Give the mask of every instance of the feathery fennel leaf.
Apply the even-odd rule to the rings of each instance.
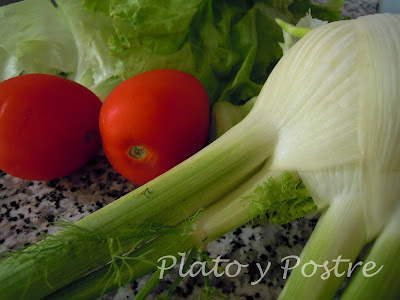
[[[261,185],[257,186],[251,194],[247,195],[244,199],[251,202],[251,210],[250,210],[253,222],[267,222],[275,224],[284,224],[294,219],[306,216],[317,211],[317,207],[310,196],[301,179],[287,171],[277,178],[270,178]]]
[[[109,261],[105,268],[107,268],[106,275],[100,281],[105,290],[109,285],[116,284],[121,287],[129,282],[131,275],[128,280],[124,280],[120,273],[132,273],[128,260],[146,261],[146,253],[136,256],[130,255],[144,243],[149,240],[161,235],[170,234],[178,234],[183,231],[188,232],[187,226],[191,226],[192,222],[173,227],[160,224],[142,224],[129,230],[119,231],[115,231],[111,237],[103,233],[86,229],[64,219],[62,219],[52,223],[61,229],[58,233],[51,235],[42,232],[38,238],[38,242],[21,249],[10,250],[2,254],[3,262],[5,267],[11,269],[16,267],[16,261],[19,265],[29,262],[33,262],[37,269],[41,270],[47,285],[50,289],[54,289],[51,282],[51,278],[47,278],[47,270],[48,266],[51,262],[50,258],[55,252],[67,255],[82,255],[82,249],[97,247],[102,244],[107,246],[108,250]],[[28,282],[26,288],[32,284]],[[89,261],[91,256],[88,256]]]

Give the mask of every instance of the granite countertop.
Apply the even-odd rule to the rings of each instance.
[[[70,176],[45,182],[34,182],[18,179],[0,171],[0,252],[4,252],[8,248],[13,249],[32,242],[37,238],[41,231],[52,234],[57,230],[51,223],[59,216],[63,217],[71,221],[76,221],[108,204],[137,187],[132,183],[126,180],[114,171],[100,151],[96,157],[90,161],[81,169]],[[209,244],[207,249],[210,257],[214,258],[218,256],[250,265],[241,271],[240,275],[233,278],[225,276],[218,278],[211,278],[211,285],[216,289],[231,299],[276,299],[285,283],[282,277],[281,259],[288,255],[299,255],[317,222],[317,218],[303,218],[282,226],[270,225],[245,225]],[[375,13],[377,9],[377,0],[361,0],[353,1],[345,1],[343,15],[352,17]],[[185,277],[174,295],[178,299],[192,299],[197,298],[203,285],[203,279],[199,276],[195,278]],[[145,282],[148,275],[126,287],[118,294],[112,293],[103,298],[109,299],[132,299],[137,291]],[[265,269],[267,262],[271,262],[271,267],[266,277],[256,285],[251,285],[251,281],[258,280],[259,272],[256,265],[257,262]],[[152,296],[162,292],[172,281],[177,272],[172,272],[155,291]]]

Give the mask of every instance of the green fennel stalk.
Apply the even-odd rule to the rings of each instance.
[[[100,210],[77,222],[76,226],[108,238],[111,238],[142,224],[162,224],[166,226],[176,225],[224,195],[243,181],[251,174],[256,171],[265,159],[270,142],[261,138],[259,129],[251,124],[242,123],[243,129],[217,141],[182,164],[166,173],[148,184],[137,189]],[[67,230],[62,230],[55,235],[64,239],[63,250],[53,249],[50,243],[51,239],[46,239],[33,246],[26,249],[21,255],[10,257],[0,261],[0,280],[2,284],[0,288],[0,293],[10,298],[20,298],[23,294],[21,287],[21,282],[25,282],[29,289],[30,298],[40,298],[105,264],[110,260],[109,248],[106,242],[98,243],[98,241],[82,240],[77,243],[68,241],[67,237],[72,234]],[[121,253],[129,251],[132,246],[132,242],[122,243]],[[39,247],[39,251],[44,254],[35,258],[30,251],[33,247]],[[88,259],[84,253],[96,252]]]
[[[341,297],[341,300],[363,299],[367,300],[384,299],[399,299],[400,297],[399,279],[400,265],[400,230],[400,209],[393,215],[392,220],[373,244],[373,245],[369,252],[363,260],[366,262],[375,262],[378,267],[383,266],[382,270],[377,275],[370,277],[366,277],[361,269],[358,269],[356,274],[351,280],[348,286]]]
[[[124,268],[122,261],[117,262],[120,266],[118,273],[124,283],[139,278],[151,270],[157,269],[155,265],[160,257],[167,255],[173,255],[178,257],[178,252],[185,252],[194,247],[200,249],[204,248],[208,243],[222,235],[231,231],[257,217],[265,217],[265,210],[277,203],[282,203],[286,200],[298,199],[302,204],[299,208],[298,215],[290,215],[290,218],[300,217],[316,209],[304,186],[300,184],[300,180],[296,174],[269,171],[268,168],[263,168],[243,184],[214,204],[201,211],[186,230],[186,234],[170,234],[162,235],[130,254],[132,258],[148,253],[143,261],[135,260],[129,260],[130,268]],[[121,282],[117,280],[111,282],[104,291],[103,278],[107,278],[110,266],[106,266],[91,273],[79,280],[49,296],[48,299],[92,299],[100,296],[103,292],[110,291],[120,286]],[[264,210],[260,210],[260,187],[263,193],[267,190],[271,195],[262,195]],[[257,208],[257,213],[254,213],[254,208]]]

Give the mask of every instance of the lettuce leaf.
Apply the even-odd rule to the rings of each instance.
[[[326,5],[311,5],[310,0],[263,0],[245,1],[223,0],[167,0],[163,1],[149,0],[57,0],[57,7],[52,6],[49,0],[25,0],[25,1],[0,7],[0,35],[3,37],[0,42],[0,81],[24,73],[39,73],[60,74],[84,85],[103,98],[121,81],[144,71],[161,68],[171,68],[186,71],[199,79],[207,90],[211,104],[219,100],[223,100],[238,104],[243,102],[258,94],[270,71],[283,54],[278,42],[283,42],[282,32],[274,18],[279,18],[287,22],[295,23],[311,8],[314,17],[331,20],[338,19],[343,0],[332,0]]]
[[[297,22],[310,8],[315,9],[315,17],[333,20],[340,18],[340,9],[343,4],[343,0],[334,0],[325,5],[312,5],[310,1],[298,0],[237,1],[227,0],[170,0],[161,2],[156,0],[140,1],[114,0],[85,0],[83,5],[92,10],[109,15],[113,20],[116,35],[112,37],[110,44],[111,54],[120,59],[119,77],[127,78],[144,71],[159,68],[173,68],[182,70],[192,74],[202,82],[208,92],[211,102],[222,100],[237,104],[241,103],[258,94],[270,71],[283,54],[278,42],[283,42],[282,33],[274,18],[280,18],[289,22]]]
[[[88,10],[82,8],[81,1],[63,1],[63,5],[57,8],[48,0],[27,0],[15,3],[0,8],[0,34],[2,38],[0,42],[0,81],[26,73],[43,73],[63,76],[79,83],[89,88],[104,98],[122,79],[116,76],[115,67],[117,60],[109,54],[107,40],[109,35],[113,33],[113,28],[110,21],[106,16],[92,13]]]
[[[29,0],[8,5],[0,8],[0,34],[2,38],[0,40],[0,81],[4,80],[8,78],[16,76],[22,73],[46,73],[55,74],[60,72],[67,73],[72,73],[77,67],[77,50],[75,46],[73,37],[67,24],[58,10],[54,8],[50,1],[40,1]]]

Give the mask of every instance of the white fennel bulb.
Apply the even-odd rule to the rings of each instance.
[[[376,239],[385,227],[394,227],[388,222],[399,222],[394,216],[400,205],[400,16],[387,14],[362,17],[355,20],[342,21],[322,26],[310,32],[290,50],[260,94],[259,99],[265,97],[272,105],[273,111],[279,111],[279,101],[285,105],[289,100],[301,104],[291,114],[293,118],[281,120],[283,124],[281,132],[284,136],[289,131],[288,138],[279,139],[271,167],[297,170],[317,205],[321,208],[328,206],[302,254],[302,263],[313,261],[319,264],[341,256],[352,261],[356,259],[364,245]],[[325,270],[321,269],[318,276],[305,277],[298,267],[293,273],[281,295],[282,300],[297,297],[311,299],[328,299],[334,296],[344,277],[332,277],[327,280],[319,277]],[[290,136],[303,141],[289,154],[291,141]],[[388,254],[393,251],[399,255],[399,243],[395,248],[382,250]],[[392,277],[387,276],[386,281],[396,286],[392,271]],[[278,88],[278,82],[286,82],[288,89]],[[309,112],[320,111],[320,118],[314,118]],[[391,263],[399,269],[399,258]],[[274,119],[272,123],[277,124],[280,120]],[[358,297],[365,294],[352,294]],[[275,112],[271,116],[279,116]]]

